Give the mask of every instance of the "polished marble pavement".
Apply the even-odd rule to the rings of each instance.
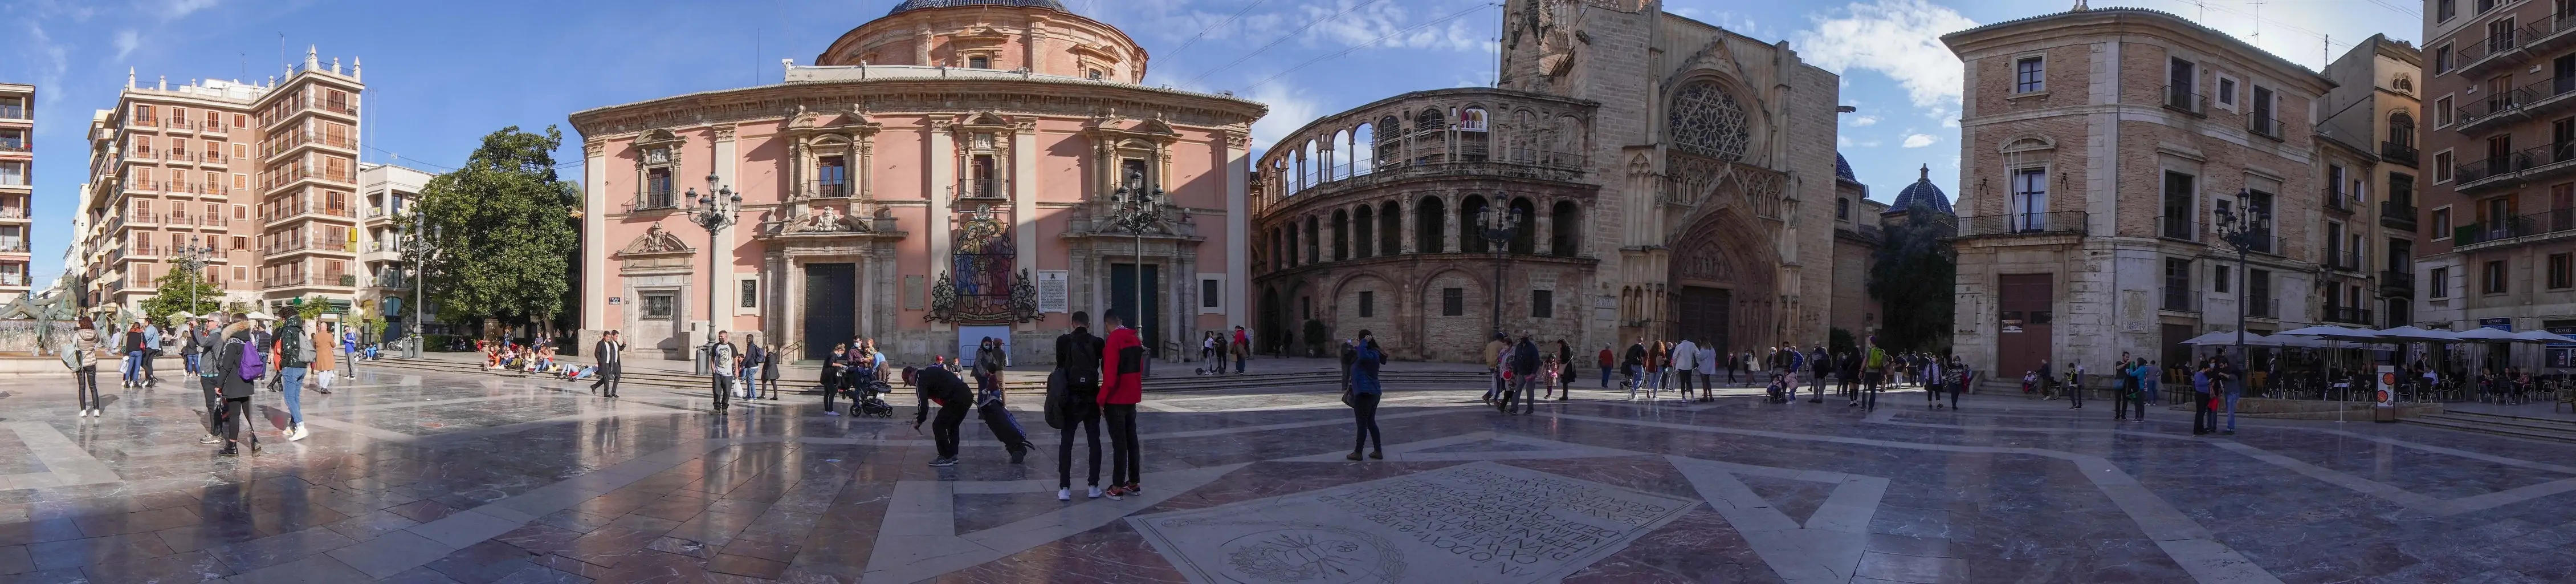
[[[1502,416],[1475,403],[1476,388],[1393,388],[1382,413],[1386,459],[1348,462],[1349,415],[1328,388],[1193,391],[1155,394],[1143,409],[1144,493],[1121,500],[1082,498],[1078,463],[1074,502],[1055,500],[1055,436],[1035,410],[1019,414],[1042,449],[1015,466],[978,420],[968,421],[963,463],[934,469],[931,444],[908,421],[820,416],[811,396],[750,403],[718,416],[704,396],[634,386],[616,401],[592,396],[579,385],[471,374],[370,371],[304,403],[312,438],[291,443],[269,436],[264,453],[224,459],[200,443],[193,388],[112,389],[105,418],[74,417],[64,380],[31,375],[0,383],[0,581],[27,582],[1257,582],[2576,582],[2576,451],[2550,444],[2404,425],[2240,420],[2238,436],[2190,437],[2187,413],[2158,409],[2149,423],[2113,423],[2107,402],[2072,412],[2061,402],[1970,395],[1964,411],[1926,409],[1920,393],[1887,393],[1876,412],[1830,403],[1763,404],[1741,389],[1708,404],[1585,390],[1532,416]],[[283,417],[276,393],[260,394],[266,430]]]

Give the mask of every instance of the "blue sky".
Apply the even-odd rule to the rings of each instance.
[[[459,164],[481,135],[510,124],[539,129],[581,109],[682,93],[778,82],[782,57],[807,63],[830,39],[887,11],[897,0],[741,0],[697,3],[599,0],[400,2],[324,2],[312,0],[8,0],[0,3],[0,38],[11,38],[9,59],[0,59],[0,81],[39,84],[34,275],[42,282],[57,276],[87,158],[82,138],[91,110],[110,107],[129,67],[147,84],[166,76],[174,85],[201,78],[264,80],[311,44],[324,56],[363,59],[369,89],[364,158],[438,172]],[[1123,28],[1154,55],[1147,83],[1210,91],[1228,90],[1272,104],[1272,114],[1256,128],[1256,138],[1276,138],[1311,119],[1409,90],[1490,84],[1500,3],[1477,0],[1064,0],[1075,11]],[[1930,163],[1934,182],[1955,193],[1959,65],[1936,37],[1963,27],[2068,9],[2072,0],[1786,0],[1666,0],[1666,10],[1769,40],[1788,40],[1809,62],[1844,74],[1843,102],[1862,111],[1843,117],[1842,149],[1881,201],[1915,179],[1917,166]],[[2199,20],[2314,68],[2374,32],[2409,41],[2420,37],[2420,0],[2136,0],[2093,3],[2154,8]],[[558,159],[577,158],[576,136]]]

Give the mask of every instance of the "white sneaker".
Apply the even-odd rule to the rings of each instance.
[[[1061,501],[1071,501],[1071,492],[1069,488],[1059,489],[1058,498]]]
[[[298,441],[304,438],[308,435],[306,430],[303,424],[296,424],[291,430],[287,437],[287,441]]]
[[[1102,495],[1102,489],[1098,486],[1094,485],[1089,487],[1088,497],[1094,499],[1100,498]]]

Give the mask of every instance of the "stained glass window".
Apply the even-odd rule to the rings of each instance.
[[[1690,152],[1732,161],[1742,159],[1749,137],[1746,114],[1736,99],[1713,81],[1701,80],[1684,85],[1676,94],[1668,111],[1669,134],[1676,145]]]

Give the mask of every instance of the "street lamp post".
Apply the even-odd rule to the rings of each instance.
[[[204,269],[208,262],[206,257],[217,251],[208,241],[201,244],[199,236],[191,236],[188,244],[175,249],[176,263],[196,276],[200,285],[206,284]],[[191,289],[189,313],[202,316],[196,291]]]
[[[414,314],[409,327],[410,334],[405,345],[407,352],[405,358],[418,359],[423,348],[421,344],[425,341],[425,277],[428,265],[435,255],[433,242],[443,238],[443,227],[434,227],[423,234],[416,213],[414,221],[405,237],[408,242],[401,250],[413,269],[411,276],[415,285],[415,292],[411,302]]]
[[[2249,274],[2246,270],[2248,252],[2268,238],[2267,219],[2261,212],[2248,208],[2245,214],[2240,215],[2225,208],[2215,210],[2216,221],[2213,226],[2219,233],[2221,239],[2237,251],[2236,270],[2238,282],[2234,284],[2247,292],[2238,294],[2236,359],[2247,362],[2238,367],[2250,367],[2250,360],[2246,357],[2245,328],[2247,313],[2254,303],[2261,300],[2250,297],[2251,285],[2245,281]],[[2240,192],[2240,206],[2251,198]]]
[[[711,373],[716,364],[709,361],[714,343],[713,331],[720,308],[717,301],[719,288],[716,255],[723,229],[738,222],[742,196],[727,186],[719,186],[721,177],[712,173],[706,177],[710,191],[703,198],[693,187],[685,193],[687,201],[685,209],[688,220],[707,230],[709,238],[709,253],[707,298],[709,307],[706,321],[711,330],[701,332],[706,341],[701,346],[701,365],[707,369],[701,373]]]
[[[1142,334],[1145,314],[1144,299],[1143,258],[1141,254],[1141,235],[1164,222],[1170,205],[1168,198],[1159,185],[1148,185],[1142,172],[1130,172],[1122,186],[1113,191],[1111,201],[1111,222],[1131,234],[1131,248],[1134,258],[1134,311],[1126,319]]]
[[[1493,334],[1500,335],[1505,334],[1502,317],[1503,299],[1502,295],[1504,274],[1508,247],[1522,225],[1523,217],[1517,209],[1499,213],[1492,205],[1478,210],[1477,219],[1482,235],[1494,257],[1495,275],[1491,297]]]

